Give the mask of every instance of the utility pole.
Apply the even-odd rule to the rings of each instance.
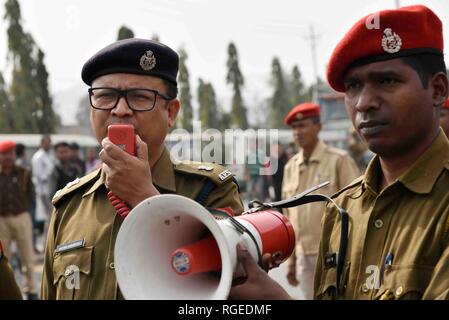
[[[396,8],[399,8],[400,6],[400,0],[395,0]]]
[[[314,76],[315,80],[315,84],[314,86],[312,99],[314,102],[318,102],[318,77],[317,58],[316,45],[316,41],[319,37],[319,35],[315,34],[315,32],[313,24],[311,24],[310,27],[310,34],[306,39],[310,41],[312,57],[313,67]]]

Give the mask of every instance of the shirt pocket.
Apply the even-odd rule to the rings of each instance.
[[[380,300],[421,299],[426,289],[431,277],[434,268],[430,266],[414,265],[393,265],[385,269],[382,283],[374,298]]]
[[[315,298],[322,300],[330,300],[337,299],[337,271],[336,267],[331,267],[323,270],[323,275],[320,282],[320,286],[318,288],[317,292],[315,292]],[[350,263],[351,262],[347,261],[344,266],[342,272],[340,282],[341,288],[343,292],[347,286],[350,268]]]
[[[90,277],[92,265],[92,259],[93,247],[84,247],[74,250],[55,254],[53,264],[53,284],[56,288],[56,299],[67,300],[72,300],[78,298],[87,298],[90,290]]]

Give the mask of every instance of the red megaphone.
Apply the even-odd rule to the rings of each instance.
[[[295,235],[293,227],[287,218],[278,212],[273,210],[266,210],[236,217],[235,219],[247,229],[253,236],[262,254],[269,253],[279,261],[284,262],[292,253],[295,246]],[[172,269],[179,275],[191,275],[205,272],[221,270],[222,263],[220,250],[216,240],[211,233],[208,236],[200,240],[174,250],[170,257]],[[240,237],[245,241],[252,241],[252,238],[247,235],[239,233],[235,228],[229,228],[229,222],[225,220],[218,220],[217,222],[225,235],[225,238],[231,245],[239,242],[235,237]]]

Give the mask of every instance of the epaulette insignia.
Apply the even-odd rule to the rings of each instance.
[[[200,165],[199,167],[198,165],[198,170],[212,171],[215,169],[212,167],[204,165]]]
[[[65,188],[70,188],[74,185],[78,184],[80,181],[80,180],[81,179],[77,178],[76,179],[66,184]]]
[[[227,178],[232,175],[232,172],[228,170],[225,170],[219,174],[219,178],[222,182],[223,181]]]

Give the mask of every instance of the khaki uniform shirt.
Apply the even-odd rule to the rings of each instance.
[[[341,295],[336,295],[336,268],[331,255],[339,250],[341,221],[335,208],[329,203],[323,219],[323,231],[315,279],[315,298],[323,299],[449,299],[449,293],[449,153],[449,143],[441,129],[438,137],[416,162],[393,183],[380,192],[376,191],[381,170],[377,155],[370,163],[365,175],[357,179],[349,186],[337,193],[334,198],[341,207],[347,210],[349,215],[348,246],[340,280],[343,291]]]
[[[53,202],[55,208],[50,221],[42,283],[42,299],[113,299],[122,298],[118,288],[114,267],[114,258],[113,253],[117,234],[123,220],[116,212],[107,197],[107,191],[104,183],[105,177],[100,169],[70,184],[55,195]],[[215,187],[209,195],[203,205],[207,207],[231,207],[237,213],[244,211],[237,187],[230,172],[219,165],[189,162],[173,163],[170,157],[169,151],[165,149],[161,157],[155,165],[152,171],[153,183],[161,193],[170,193],[182,195],[195,200],[207,181],[213,181]],[[79,290],[72,286],[70,282],[75,270],[74,265],[79,271]],[[62,250],[54,250],[58,247],[65,244],[69,245]]]
[[[344,151],[339,149],[328,147],[324,142],[319,141],[306,164],[302,150],[296,155],[289,160],[284,170],[282,198],[286,199],[322,182],[326,181],[330,181],[329,185],[317,191],[318,193],[330,196],[349,184],[353,180],[360,175],[359,169],[352,158]],[[289,218],[295,229],[297,239],[297,243],[295,252],[289,260],[290,264],[296,264],[296,256],[304,255],[317,254],[318,252],[321,231],[321,221],[325,207],[325,202],[318,202],[285,209],[285,213]]]
[[[9,264],[7,259],[2,250],[1,243],[0,244],[0,300],[23,300],[22,295],[20,290],[15,279],[14,272]]]

